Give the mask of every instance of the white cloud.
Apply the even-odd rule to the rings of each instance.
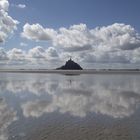
[[[60,28],[58,33],[57,37],[53,39],[53,42],[54,46],[59,46],[65,50],[66,51],[81,51],[90,49],[91,51],[92,47],[92,42],[91,35],[89,31],[89,30],[85,24],[81,24],[79,25],[74,25],[72,26],[68,29],[64,28]]]
[[[8,65],[12,66],[10,65],[28,65],[26,66],[31,65],[29,66],[33,65],[46,64],[43,66],[50,67],[48,66],[47,65],[48,62],[49,64],[53,61],[57,61],[56,62],[60,61],[60,59],[58,53],[56,49],[52,47],[46,48],[46,49],[40,46],[37,46],[33,48],[28,50],[29,51],[25,51],[22,49],[14,48],[8,51],[5,51],[4,48],[0,48],[0,64],[1,64],[5,65],[4,64],[8,66]]]
[[[9,5],[9,4],[8,0],[0,0],[0,10],[8,11]]]
[[[28,57],[32,59],[35,59],[33,58],[38,59],[45,59],[45,49],[44,48],[40,46],[37,46],[33,48],[28,51]]]
[[[127,51],[122,51],[110,52],[106,51],[108,52],[104,51],[106,52],[98,51],[86,53],[84,52],[80,54],[78,55],[80,56],[77,56],[79,60],[81,60],[85,62],[92,63],[111,63],[109,64],[114,63],[132,63],[130,62],[132,58],[132,51],[129,51],[125,50]]]
[[[0,3],[0,42],[5,42],[5,40],[8,36],[9,34],[13,33],[13,31],[17,29],[17,24],[20,23],[16,20],[15,20],[10,16],[8,14],[9,3],[8,0],[1,0]]]
[[[58,61],[62,61],[62,62],[72,56],[73,59],[81,63],[87,63],[110,64],[116,63],[125,64],[135,64],[140,63],[139,55],[140,41],[140,35],[135,30],[132,26],[123,24],[116,23],[108,26],[98,27],[93,29],[89,29],[85,24],[74,25],[67,28],[61,28],[58,30],[48,28],[44,28],[39,24],[35,24],[29,25],[31,24],[26,23],[23,28],[22,36],[30,40],[39,41],[43,40],[44,41],[50,41],[52,46],[52,47],[47,48],[39,46],[33,48],[25,52],[25,59],[28,60],[28,63],[41,64],[46,63],[46,61],[50,63],[50,66],[52,60]],[[3,23],[5,24],[5,28],[0,33],[0,41],[4,41],[7,36],[7,32],[11,32],[11,26],[14,27],[14,24],[9,16]],[[21,42],[19,46],[26,46],[26,43]],[[1,52],[1,58],[2,60],[3,56]],[[23,47],[22,51],[25,49]]]
[[[85,49],[87,50],[90,49],[90,51],[100,51],[104,52],[109,51],[109,52],[122,50],[133,50],[139,47],[140,47],[140,36],[134,29],[134,28],[129,25],[115,23],[115,24],[109,26],[98,28],[98,27],[94,29],[88,29],[86,25],[82,24],[78,25],[74,25],[72,26],[68,29],[64,28],[60,28],[59,32],[56,39],[53,40],[54,45],[58,46],[62,46],[65,50],[70,51],[77,51],[77,50],[81,51]]]
[[[13,49],[7,52],[8,57],[11,62],[16,61],[21,62],[25,61],[26,57],[25,54],[26,56],[25,51],[21,50],[22,49],[13,48]]]
[[[51,41],[53,48],[55,48],[58,53],[59,51],[59,55],[62,59],[67,56],[71,56],[76,60],[83,62],[90,63],[92,62],[97,63],[138,63],[139,61],[139,56],[137,52],[138,49],[139,51],[140,45],[140,36],[138,32],[131,26],[129,25],[116,23],[108,26],[98,27],[91,29],[90,29],[84,24],[75,25],[68,27],[70,28],[65,28],[63,27],[58,30],[51,29],[47,28],[43,28],[41,25],[37,24],[29,25],[28,23],[24,25],[22,36],[27,38],[28,39],[37,41],[42,40],[47,41]]]
[[[94,39],[93,41],[95,41],[92,43],[96,45],[98,50],[103,51],[109,51],[126,50],[132,50],[136,48],[140,47],[140,36],[135,30],[132,26],[123,24],[116,23],[105,27],[98,28],[98,27],[94,29],[90,30],[91,33]]]
[[[0,61],[4,61],[9,59],[8,58],[6,51],[5,52],[4,48],[0,48]]]
[[[131,59],[132,57],[131,62],[132,63],[140,63],[140,48],[136,49],[132,52]]]
[[[24,4],[18,4],[17,7],[22,9],[26,8],[26,5]]]
[[[26,7],[26,5],[24,4],[11,4],[12,7],[15,7],[21,9],[25,9]]]
[[[49,64],[53,62],[51,61],[55,61],[58,62],[60,60],[59,57],[59,56],[55,48],[51,47],[50,47],[46,49],[44,49],[44,48],[40,46],[37,46],[31,49],[27,52],[27,57],[29,61],[33,64],[44,64],[48,67],[49,67],[48,64],[49,62]],[[52,65],[53,67],[53,64]]]
[[[40,24],[35,24],[31,25],[28,23],[26,23],[23,28],[23,34],[22,32],[21,36],[28,39],[37,41],[41,40],[45,40],[49,41],[47,40],[52,40],[56,34],[56,31],[52,29],[47,28],[43,28]]]
[[[37,24],[29,25],[28,23],[24,25],[22,35],[28,39],[39,40],[51,40],[54,46],[58,46],[62,48],[67,51],[77,51],[90,50],[109,51],[128,50],[132,50],[137,48],[140,47],[140,36],[135,30],[132,26],[123,24],[116,23],[108,26],[99,28],[99,27],[92,29],[86,28],[88,27],[84,24],[74,25],[69,27],[68,29],[63,27],[56,31],[54,29],[44,28],[41,25]]]
[[[46,51],[47,56],[51,58],[58,57],[58,53],[56,49],[52,47],[49,47]]]
[[[53,47],[50,47],[46,49],[45,48],[40,46],[37,46],[33,48],[28,50],[29,51],[24,51],[24,49],[20,49],[14,48],[8,51],[6,51],[2,48],[0,48],[0,59],[2,64],[9,65],[21,64],[26,65],[24,64],[30,65],[34,64],[35,65],[45,64],[46,67],[50,68],[54,67],[55,68],[62,64],[63,61],[64,64],[65,60],[66,60],[70,58],[70,56],[75,60],[81,64],[84,63],[89,63],[91,66],[91,63],[101,63],[108,64],[119,63],[124,65],[125,64],[136,64],[140,62],[139,55],[140,48],[133,50],[129,50],[113,52],[105,52],[97,51],[92,52],[87,51],[77,52],[70,53],[72,52],[63,52],[59,51]],[[50,66],[47,66],[47,63],[50,63]],[[61,64],[58,65],[58,62],[61,62]],[[53,66],[54,62],[56,62],[55,65],[54,64]]]

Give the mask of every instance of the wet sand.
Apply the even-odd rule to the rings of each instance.
[[[131,124],[128,124],[131,122],[127,121],[117,121],[110,124],[107,124],[104,119],[104,122],[101,121],[101,123],[93,117],[90,118],[88,118],[81,120],[76,120],[75,122],[75,119],[63,118],[65,120],[55,120],[55,123],[53,122],[50,124],[47,123],[43,125],[39,126],[33,130],[30,134],[25,137],[29,140],[35,139],[33,140],[131,140],[135,139],[135,135],[133,134]],[[136,123],[134,120],[131,123]]]

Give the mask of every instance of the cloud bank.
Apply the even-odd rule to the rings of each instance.
[[[127,25],[123,23],[115,23],[111,25],[99,27],[92,28],[88,28],[87,25],[82,23],[68,27],[61,27],[57,29],[43,27],[40,23],[30,24],[28,22],[23,26],[23,30],[21,34],[21,41],[18,48],[21,47],[23,48],[18,49],[12,46],[10,47],[14,49],[6,50],[3,48],[0,49],[0,64],[7,66],[16,65],[26,65],[26,64],[31,66],[32,64],[37,65],[43,64],[50,63],[49,67],[52,69],[51,62],[55,60],[57,64],[59,62],[63,62],[71,56],[75,61],[77,61],[85,66],[90,66],[91,68],[95,68],[90,64],[103,64],[115,66],[117,64],[121,64],[120,68],[126,64],[130,64],[130,68],[134,64],[133,68],[139,65],[140,61],[140,35],[131,25]],[[8,0],[0,0],[0,43],[5,42],[9,35],[13,33],[17,28],[18,21],[9,16],[9,4]],[[31,49],[27,49],[29,45],[22,40],[22,39],[26,39],[29,41],[33,41],[37,44],[40,44],[42,41],[47,43],[46,47],[37,45]],[[26,8],[25,4],[12,5],[19,8]]]
[[[52,62],[49,60],[56,60],[61,62],[67,59],[71,56],[75,60],[77,60],[82,63],[95,63],[112,64],[116,63],[125,64],[135,64],[140,63],[139,53],[140,51],[140,35],[132,26],[124,24],[116,23],[108,26],[98,27],[90,29],[84,24],[74,25],[67,28],[62,27],[57,30],[50,28],[45,28],[39,24],[32,24],[26,23],[23,28],[23,32],[21,34],[22,37],[32,41],[38,42],[43,41],[48,41],[51,43],[51,47],[47,47],[37,46],[29,50],[25,51],[23,47],[22,52],[22,60],[30,60],[27,62],[32,62],[34,58],[34,63],[40,63],[39,59],[40,60],[46,60],[43,62]],[[10,54],[6,52],[2,52],[1,48],[0,58],[4,58],[4,53],[11,61],[11,53]],[[21,61],[20,57],[16,57],[17,63]],[[21,44],[24,48],[25,45],[22,42]],[[11,52],[15,54],[15,51],[9,50]],[[8,8],[5,6],[1,6],[5,9]]]
[[[103,51],[107,52],[108,51],[110,52],[124,50],[133,50],[140,47],[140,36],[135,30],[132,26],[123,24],[116,23],[105,27],[97,27],[93,29],[89,29],[86,25],[87,24],[82,24],[70,26],[68,29],[63,27],[58,30],[51,29],[47,28],[43,28],[41,25],[37,24],[29,25],[31,24],[26,23],[23,28],[23,31],[22,36],[28,39],[37,41],[40,40],[47,40],[45,41],[51,40],[54,46],[58,46],[62,48],[67,51],[79,51],[88,50],[90,49],[94,51]]]
[[[4,64],[8,66],[9,65],[34,65],[32,64],[36,65],[37,63],[37,65],[41,63],[44,64],[47,62],[51,62],[55,60],[60,62],[58,53],[55,48],[51,47],[50,47],[46,49],[44,49],[44,48],[40,46],[37,46],[33,48],[28,50],[29,51],[25,51],[22,49],[14,48],[8,51],[4,51],[6,50],[4,48],[0,48],[0,64]]]

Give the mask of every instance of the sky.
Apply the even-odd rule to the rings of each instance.
[[[140,0],[21,0],[0,0],[0,68],[18,68],[16,67],[25,68],[55,68],[65,63],[70,57],[84,68],[140,68],[140,22],[139,18],[140,8]]]

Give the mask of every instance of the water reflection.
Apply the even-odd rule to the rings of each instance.
[[[67,113],[71,115],[71,116],[84,117],[89,113],[96,113],[113,117],[114,118],[121,118],[128,117],[134,113],[140,104],[140,88],[139,84],[140,80],[139,76],[135,75],[91,75],[72,76],[52,75],[44,75],[36,77],[37,76],[29,75],[22,79],[21,77],[17,78],[5,78],[0,81],[0,91],[14,93],[14,95],[23,96],[23,92],[26,94],[27,98],[24,102],[21,102],[21,107],[23,111],[23,115],[26,117],[39,117],[44,114],[53,112],[58,111],[62,114]],[[35,96],[33,100],[31,97],[28,100],[28,95],[29,96]]]
[[[52,100],[53,101],[49,102],[42,100],[30,101],[22,105],[24,115],[27,117],[31,116],[34,117],[38,117],[45,113],[52,112],[59,110],[60,113],[70,113],[70,115],[74,116],[85,117],[87,113],[92,112],[99,113],[111,116],[115,118],[121,118],[132,115],[140,102],[140,95],[134,92],[119,92],[115,91],[114,90],[113,95],[111,91],[103,89],[98,89],[94,90],[92,94],[84,95],[83,96],[84,91],[81,92],[83,93],[79,95],[80,90],[71,90],[67,89],[67,95],[65,90],[64,89],[65,93],[63,93],[63,89],[61,94],[52,94]],[[102,94],[102,91],[104,91],[104,94]],[[72,94],[68,94],[71,92],[72,91]],[[77,92],[78,94],[77,96],[76,94]]]
[[[0,140],[8,140],[8,129],[7,131],[9,125],[10,126],[12,123],[13,122],[16,120],[17,120],[16,111],[14,111],[10,106],[9,108],[6,102],[2,97],[0,100]]]

